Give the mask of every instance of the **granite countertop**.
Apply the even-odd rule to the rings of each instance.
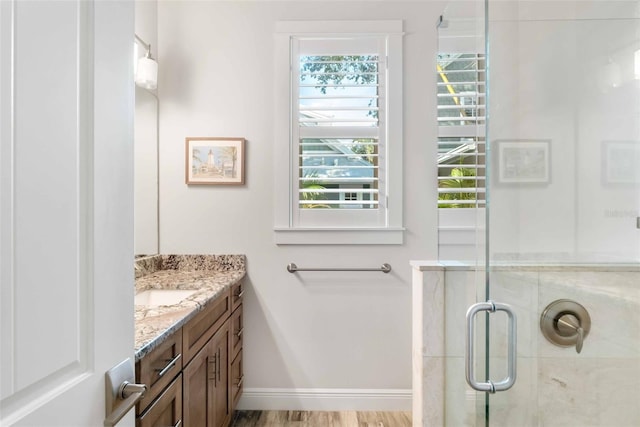
[[[152,307],[135,305],[135,359],[138,361],[161,343],[200,311],[210,302],[214,300],[245,276],[245,257],[241,255],[160,255],[136,260],[136,293],[154,289],[198,290],[177,304]]]

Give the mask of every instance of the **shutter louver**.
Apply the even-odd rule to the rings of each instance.
[[[437,60],[438,88],[437,96],[438,124],[438,204],[439,208],[469,208],[485,206],[485,140],[484,136],[486,103],[485,98],[485,60],[483,54],[452,54],[440,53]]]

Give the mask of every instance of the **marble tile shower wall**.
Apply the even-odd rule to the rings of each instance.
[[[629,427],[640,425],[640,301],[640,267],[606,267],[602,266],[591,269],[584,267],[510,267],[497,270],[492,277],[491,299],[512,304],[518,317],[518,380],[511,390],[490,396],[490,418],[493,426],[571,426]],[[446,354],[445,383],[445,412],[446,426],[473,426],[477,423],[476,396],[464,382],[464,348],[465,314],[468,307],[476,301],[476,281],[483,279],[474,270],[447,270],[445,274],[445,350]],[[591,317],[592,326],[581,353],[577,354],[575,349],[558,347],[547,341],[540,331],[540,314],[549,303],[562,298],[572,299],[586,307]],[[494,314],[490,336],[492,356],[490,362],[491,378],[500,378],[505,372],[506,324],[500,320],[501,314]],[[478,343],[484,342],[484,336],[477,336]]]

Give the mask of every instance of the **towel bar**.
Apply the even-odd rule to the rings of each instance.
[[[287,269],[290,273],[294,273],[300,271],[373,271],[378,272],[389,273],[392,269],[390,264],[386,263],[382,264],[382,266],[378,268],[299,268],[295,263],[291,263],[287,265]]]

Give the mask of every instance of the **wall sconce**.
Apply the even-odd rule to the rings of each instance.
[[[145,56],[139,58],[137,65],[135,76],[135,84],[149,90],[155,90],[157,87],[158,63],[151,57],[151,46],[143,41],[138,35],[135,35],[135,40],[143,46],[146,51]]]

